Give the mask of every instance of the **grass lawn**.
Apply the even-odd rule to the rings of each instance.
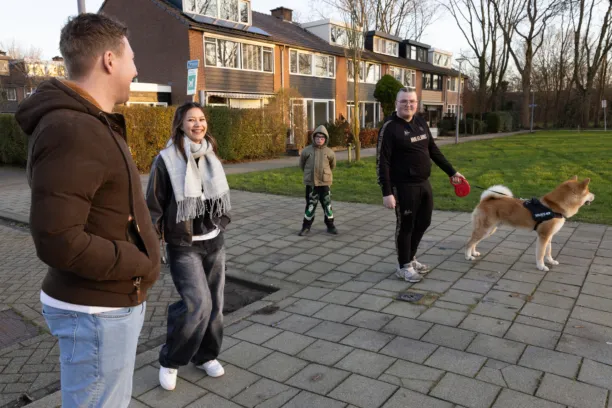
[[[515,136],[490,140],[469,142],[457,145],[442,146],[441,150],[457,170],[466,176],[472,185],[486,187],[496,184],[502,184],[510,188],[516,197],[528,198],[541,196],[553,189],[557,184],[577,174],[580,179],[591,177],[590,189],[597,196],[592,206],[586,206],[571,220],[612,225],[612,132],[587,132],[557,131]],[[367,158],[358,163],[339,162],[334,172],[333,200],[383,205],[381,191],[376,182],[375,158]],[[302,174],[299,167],[232,175],[227,177],[231,188],[249,191],[303,197]],[[457,198],[447,176],[433,164],[431,182],[433,187],[435,208],[439,210],[462,211],[471,211],[477,203],[482,191],[473,187],[470,195],[464,198]]]

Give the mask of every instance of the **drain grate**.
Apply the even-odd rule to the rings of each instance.
[[[8,310],[0,312],[0,349],[22,341],[27,340],[38,335],[39,331],[37,327],[28,322],[23,320],[23,318],[12,310]]]

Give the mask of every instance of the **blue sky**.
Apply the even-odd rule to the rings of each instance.
[[[43,50],[43,58],[50,58],[60,53],[58,47],[60,30],[69,16],[77,14],[77,0],[0,0],[0,15],[2,19],[0,26],[0,42],[10,42],[14,39],[18,43],[27,48],[34,46]],[[452,17],[443,15],[427,30],[421,41],[430,45],[453,52],[457,55],[462,49],[467,51],[468,47]],[[292,2],[291,6],[301,15],[302,20],[307,21],[321,18],[315,10],[311,1]],[[253,9],[257,11],[268,13],[270,10],[286,3],[282,0],[251,0]],[[88,12],[96,12],[104,0],[86,0],[86,7]],[[122,0],[126,2],[131,0]]]

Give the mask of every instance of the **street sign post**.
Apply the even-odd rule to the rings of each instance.
[[[187,95],[195,95],[197,88],[197,76],[199,64],[199,60],[189,60],[187,63]]]

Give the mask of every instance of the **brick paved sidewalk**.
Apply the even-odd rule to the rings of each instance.
[[[561,264],[545,274],[534,267],[533,232],[503,229],[482,244],[483,258],[477,262],[465,262],[461,251],[469,232],[469,213],[436,212],[418,258],[436,268],[421,283],[410,285],[394,278],[393,214],[379,206],[343,203],[334,205],[340,235],[327,235],[319,214],[310,237],[298,237],[303,202],[299,199],[233,191],[234,220],[227,234],[229,274],[286,288],[249,309],[229,317],[221,360],[226,365],[226,377],[212,380],[191,366],[180,370],[178,388],[173,392],[162,391],[157,382],[157,348],[139,355],[135,378],[133,407],[485,407],[606,407],[612,384],[612,301],[612,227],[569,222],[555,238],[553,249]],[[0,307],[13,310],[43,325],[37,296],[45,268],[37,261],[28,232],[0,225]],[[57,347],[52,336],[45,334],[0,351],[0,406],[25,392],[37,397],[58,383]],[[167,272],[151,293],[141,345],[163,336],[166,305],[177,297]],[[425,293],[423,304],[416,305],[394,300],[398,292],[408,289]],[[273,314],[250,314],[255,309],[273,303],[279,309]],[[30,406],[59,406],[57,393]]]

